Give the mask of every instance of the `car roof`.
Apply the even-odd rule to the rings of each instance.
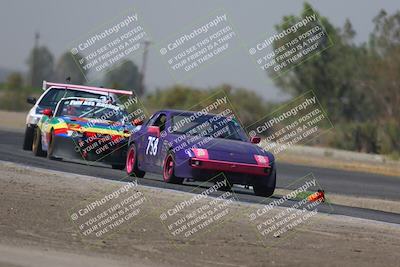
[[[198,111],[190,111],[186,110],[170,109],[163,109],[155,112],[156,113],[161,113],[178,114],[194,114],[200,112]],[[208,113],[205,115],[213,116],[218,115],[213,113]]]
[[[101,103],[105,103],[109,105],[111,105],[117,107],[122,110],[124,109],[120,107],[120,106],[114,103],[107,103],[103,100],[97,98],[93,98],[75,97],[66,97],[68,98],[63,98],[59,100],[55,108],[55,110],[58,110],[61,102],[69,100],[78,100],[91,101]]]

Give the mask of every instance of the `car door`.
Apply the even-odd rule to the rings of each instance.
[[[164,113],[157,113],[151,120],[147,125],[147,129],[143,137],[143,144],[142,150],[143,156],[145,163],[145,169],[150,172],[161,173],[161,167],[163,158],[161,157],[163,138],[160,134],[166,127],[166,123],[167,115]],[[158,127],[159,131],[152,131]]]

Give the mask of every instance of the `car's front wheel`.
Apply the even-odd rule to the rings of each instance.
[[[35,127],[27,125],[25,131],[23,146],[23,150],[32,150],[33,140]]]
[[[179,177],[175,176],[175,158],[173,153],[171,152],[169,152],[166,157],[164,161],[163,168],[163,180],[168,183],[178,184],[182,184],[184,179]]]
[[[32,148],[33,153],[35,156],[39,156],[44,157],[46,156],[46,152],[42,150],[41,133],[41,132],[40,128],[37,127],[34,132]]]
[[[257,181],[253,184],[253,189],[256,196],[269,197],[273,195],[276,185],[276,173],[275,169],[274,169],[272,174],[270,175],[268,179]]]
[[[126,161],[126,171],[129,176],[135,176],[133,177],[143,178],[145,174],[145,172],[138,169],[137,156],[137,152],[136,147],[134,143],[132,143],[129,147],[127,154]]]

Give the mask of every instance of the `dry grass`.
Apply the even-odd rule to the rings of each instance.
[[[25,120],[27,113],[28,112],[18,112],[6,111],[0,110],[1,126],[2,128],[14,130],[23,130],[25,127]]]

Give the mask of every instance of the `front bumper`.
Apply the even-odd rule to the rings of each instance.
[[[252,164],[224,161],[205,159],[191,158],[186,166],[189,164],[188,173],[183,173],[182,177],[187,177],[197,181],[202,181],[219,180],[222,178],[228,179],[230,183],[234,184],[251,185],[262,180],[266,182],[270,179],[271,174],[273,171],[274,166],[264,166]],[[183,167],[184,165],[179,166]]]
[[[243,173],[241,174],[257,175],[264,176],[269,175],[271,171],[271,167],[268,165],[263,166],[261,165],[242,163],[225,161],[205,159],[191,158],[189,163],[192,168],[199,169],[215,171],[224,172]]]
[[[117,165],[125,165],[126,155],[127,137],[116,145],[112,146],[106,144],[98,145],[94,142],[87,143],[85,139],[76,137],[69,137],[62,135],[55,135],[55,145],[53,153],[54,157],[79,160],[99,162],[103,162],[108,164]]]

